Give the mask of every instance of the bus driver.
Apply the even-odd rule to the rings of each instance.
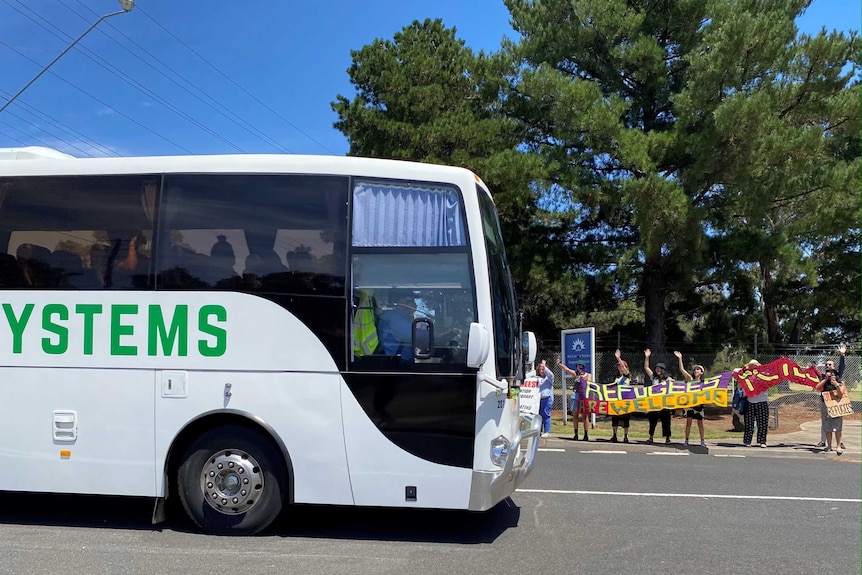
[[[380,344],[385,355],[394,356],[400,356],[402,361],[413,361],[412,336],[412,324],[416,307],[413,292],[409,290],[399,290],[392,292],[396,302],[393,307],[382,314],[378,328]]]

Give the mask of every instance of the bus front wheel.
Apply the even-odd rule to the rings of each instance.
[[[182,458],[177,475],[178,492],[185,511],[200,528],[208,532],[226,534],[254,534],[268,527],[280,514],[286,494],[286,469],[281,455],[270,439],[255,431],[239,426],[224,426],[203,433],[191,443]]]

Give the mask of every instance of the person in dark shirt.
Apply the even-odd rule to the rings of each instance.
[[[837,376],[840,381],[843,376],[845,367],[846,344],[841,343],[838,349],[840,355],[839,360],[839,364],[837,368]],[[824,424],[825,424],[823,410],[821,410],[821,435],[820,442],[815,446],[822,448],[826,446],[826,434]],[[831,369],[836,369],[834,360],[829,359],[824,362],[824,374],[818,372],[822,381],[825,376],[825,372]],[[842,450],[845,449],[844,444],[839,441],[839,446]]]

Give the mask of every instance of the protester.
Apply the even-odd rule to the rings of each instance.
[[[745,447],[751,447],[752,437],[753,439],[755,424],[757,429],[757,441],[761,448],[767,448],[768,419],[769,415],[768,390],[765,390],[760,393],[752,397],[746,397],[746,407],[744,413],[744,422],[743,443]],[[752,359],[747,363],[743,369],[757,367],[761,365],[758,361]]]
[[[628,433],[630,425],[630,415],[612,415],[611,419],[613,434],[610,441],[614,443],[618,443],[618,427],[621,425],[623,429],[623,443],[629,443]],[[614,354],[616,361],[616,365],[618,372],[618,376],[611,385],[625,385],[629,383],[630,379],[630,372],[627,362],[621,358],[621,352],[618,348]]]
[[[553,384],[554,376],[551,369],[546,366],[546,361],[542,360],[537,368],[537,375],[539,379],[540,403],[540,414],[542,418],[542,437],[546,438],[550,436],[551,424],[551,409],[553,401]]]
[[[826,405],[825,400],[821,394],[821,426],[823,434],[825,438],[825,445],[824,452],[828,452],[832,450],[833,441],[832,440],[834,434],[836,449],[836,454],[840,456],[843,452],[844,448],[842,441],[843,417],[830,417]],[[841,387],[844,382],[838,379],[838,373],[836,369],[827,369],[824,377],[814,388],[819,392],[830,392],[836,400],[843,398],[843,388]]]
[[[649,432],[649,436],[647,443],[654,444],[654,433],[658,422],[661,421],[662,435],[665,439],[666,444],[671,444],[671,410],[667,409],[660,409],[662,410],[648,412]],[[652,380],[653,385],[665,381],[669,383],[673,383],[673,378],[667,370],[666,365],[662,362],[656,363],[654,370],[649,367],[649,359],[651,355],[651,349],[645,349],[644,354],[644,369],[649,380]]]
[[[581,414],[583,417],[583,441],[589,441],[588,430],[588,425],[589,415],[586,409],[585,401],[587,398],[587,383],[593,380],[590,373],[587,373],[585,364],[580,362],[576,363],[576,370],[571,369],[562,363],[561,359],[557,357],[557,364],[561,369],[575,378],[576,382],[572,393],[573,399],[571,403],[573,420],[574,432],[573,440],[578,441],[578,419]]]
[[[839,364],[837,368],[837,376],[838,380],[841,380],[843,376],[845,368],[845,362],[846,344],[840,344],[838,349],[839,353]],[[826,422],[824,417],[828,417],[828,413],[821,409],[821,435],[820,442],[815,446],[822,448],[826,446]],[[824,370],[823,373],[818,372],[819,378],[823,380],[827,371],[835,368],[834,360],[825,360]],[[839,446],[842,450],[845,449],[844,444],[839,441]]]
[[[691,407],[685,410],[686,421],[684,445],[688,446],[692,421],[697,421],[700,438],[700,445],[706,447],[704,431],[704,405],[702,404],[697,406]],[[675,350],[673,354],[677,357],[679,370],[686,381],[698,380],[704,382],[704,369],[702,365],[696,364],[693,367],[693,374],[685,370],[681,352]]]

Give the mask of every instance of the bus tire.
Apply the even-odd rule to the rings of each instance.
[[[210,533],[248,535],[257,533],[269,526],[279,515],[286,499],[287,471],[281,454],[270,439],[260,433],[241,426],[229,425],[207,431],[196,438],[184,453],[177,474],[177,491],[185,511],[195,524],[203,530]]]

